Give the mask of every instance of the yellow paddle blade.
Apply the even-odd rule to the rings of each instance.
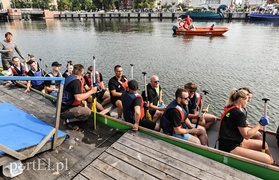
[[[148,109],[146,112],[146,116],[148,120],[152,121],[152,117]]]
[[[94,129],[96,129],[96,111],[97,113],[96,102],[97,104],[96,98],[94,98],[91,109],[92,109],[92,110],[94,114]]]

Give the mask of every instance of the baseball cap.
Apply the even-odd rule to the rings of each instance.
[[[61,64],[56,61],[55,60],[52,64],[52,66],[58,66],[56,67],[63,65]]]
[[[130,90],[137,90],[138,89],[138,85],[137,81],[133,80],[129,80],[131,81],[128,81],[128,86]]]

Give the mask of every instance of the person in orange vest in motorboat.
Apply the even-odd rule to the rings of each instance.
[[[189,15],[185,18],[185,22],[183,26],[186,30],[194,29],[194,25],[192,23],[193,20],[192,19]]]

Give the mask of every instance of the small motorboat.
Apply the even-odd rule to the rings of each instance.
[[[213,25],[209,27],[199,27],[189,28],[185,28],[182,26],[178,26],[174,25],[172,29],[174,34],[179,35],[191,35],[208,36],[220,36],[222,35],[229,30],[227,27],[214,27],[214,25]]]

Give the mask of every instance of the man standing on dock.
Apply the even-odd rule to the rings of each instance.
[[[15,55],[15,50],[21,58],[24,59],[24,58],[17,46],[12,40],[13,36],[11,32],[7,32],[5,35],[5,40],[0,43],[0,49],[2,64],[4,70],[8,70],[9,68],[12,64],[12,57],[16,56]]]

